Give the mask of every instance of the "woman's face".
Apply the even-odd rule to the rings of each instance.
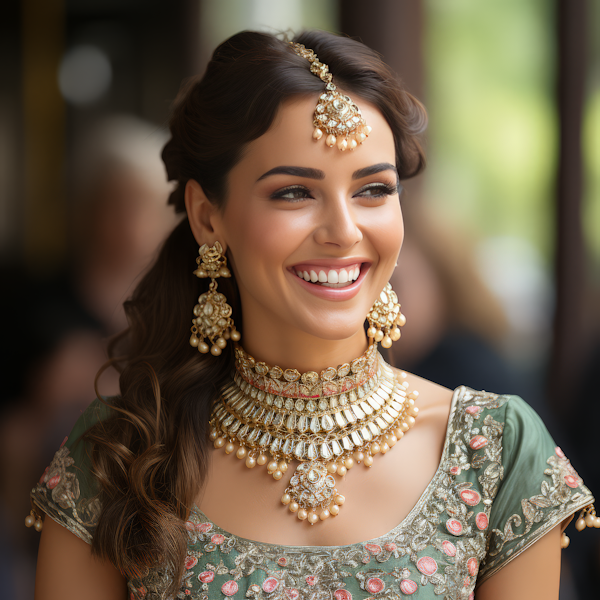
[[[368,103],[355,99],[372,131],[365,143],[353,151],[342,152],[312,139],[312,120],[317,98],[293,98],[283,104],[271,128],[261,137],[250,143],[242,159],[229,173],[226,207],[212,218],[216,237],[227,247],[241,296],[245,331],[248,323],[284,336],[295,331],[322,339],[341,340],[360,334],[368,311],[392,274],[403,239],[403,225],[398,193],[394,140],[390,129],[382,115]]]

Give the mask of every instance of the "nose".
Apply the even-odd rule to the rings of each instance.
[[[357,216],[353,208],[345,197],[339,196],[340,197],[331,198],[324,202],[321,211],[319,211],[319,224],[315,231],[315,241],[320,244],[325,245],[332,245],[344,250],[351,248],[363,239],[363,235],[358,223]]]

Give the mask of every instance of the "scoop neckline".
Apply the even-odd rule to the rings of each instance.
[[[209,523],[227,537],[233,538],[259,547],[283,549],[281,551],[323,551],[330,552],[341,549],[348,549],[379,541],[391,536],[405,527],[408,522],[412,520],[429,497],[430,489],[443,472],[443,465],[450,445],[449,430],[454,419],[457,403],[467,389],[465,386],[459,386],[453,392],[446,430],[444,445],[436,471],[413,507],[401,521],[388,532],[371,539],[343,545],[329,545],[321,546],[305,545],[288,545],[264,542],[242,537],[227,531],[215,523],[194,503],[191,511]]]

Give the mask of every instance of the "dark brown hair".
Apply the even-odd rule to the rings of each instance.
[[[167,593],[176,593],[182,575],[187,543],[184,524],[206,474],[208,442],[207,431],[211,406],[234,368],[231,343],[219,358],[200,354],[188,345],[193,304],[208,285],[192,276],[198,248],[185,218],[167,239],[155,263],[125,305],[130,327],[111,344],[111,356],[121,351],[121,396],[113,400],[115,415],[90,429],[85,438],[93,443],[94,472],[100,484],[103,508],[93,541],[93,551],[130,576],[161,564],[172,570],[173,584]],[[291,96],[320,94],[325,86],[310,70],[308,62],[294,53],[287,42],[272,35],[246,31],[233,36],[216,49],[203,77],[186,83],[176,100],[170,124],[172,137],[163,150],[168,177],[178,183],[169,200],[178,212],[184,212],[184,188],[190,178],[198,182],[212,203],[222,204],[227,198],[227,175],[251,142],[269,129],[282,102]],[[397,166],[401,180],[417,174],[424,166],[424,156],[417,137],[425,127],[426,115],[420,103],[404,90],[377,54],[359,42],[321,31],[309,31],[295,37],[329,66],[337,86],[352,96],[355,101],[366,100],[379,109],[394,133]],[[218,283],[232,305],[238,329],[242,328],[235,277]]]

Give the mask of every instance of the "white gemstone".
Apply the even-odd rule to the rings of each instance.
[[[316,403],[312,400],[309,400],[306,405],[306,409],[310,412],[314,412],[315,411],[317,407]]]
[[[288,438],[285,442],[282,448],[282,452],[286,454],[289,454],[293,452],[294,443],[292,439]]]
[[[371,433],[367,427],[363,427],[360,431],[362,437],[365,441],[369,441],[373,438],[372,437]]]
[[[349,423],[355,423],[357,419],[353,412],[349,409],[344,409],[343,412],[346,419]]]
[[[332,396],[330,399],[329,404],[330,404],[330,408],[336,408],[338,404],[338,400],[336,396]]]
[[[362,439],[357,431],[353,431],[355,432],[352,432],[351,437],[352,441],[355,445],[360,447],[363,443],[363,439]]]
[[[263,420],[263,424],[264,426],[268,426],[271,424],[273,417],[275,413],[272,411],[268,411]]]
[[[335,424],[332,418],[328,415],[324,415],[321,420],[321,424],[322,428],[326,431],[328,431],[332,430]]]
[[[281,413],[277,413],[273,421],[273,425],[274,427],[278,427],[282,425],[283,421],[283,416]]]
[[[344,449],[348,451],[353,449],[354,448],[354,444],[352,442],[348,437],[344,437],[341,441]]]
[[[290,431],[294,430],[295,424],[295,416],[294,414],[290,414],[287,419],[286,422],[286,428]]]
[[[318,417],[315,417],[311,419],[310,426],[310,430],[315,434],[319,433],[320,429],[321,431],[320,421]]]
[[[359,405],[353,405],[352,408],[352,410],[358,419],[362,419],[365,417],[365,413],[362,410]]]
[[[380,416],[375,419],[375,422],[377,425],[381,430],[385,430],[388,426],[388,425],[384,419]]]
[[[377,410],[380,408],[381,404],[375,400],[371,395],[367,400],[369,404],[373,407],[373,409]]]
[[[257,395],[257,399],[260,401],[263,401],[265,397],[265,392],[262,390],[260,390]]]
[[[303,457],[304,453],[304,443],[301,441],[299,441],[296,446],[294,450],[294,454],[296,458],[301,459]]]
[[[308,429],[308,421],[307,417],[303,416],[301,416],[298,421],[297,426],[298,430],[303,433],[304,432]]]
[[[374,437],[380,435],[381,432],[378,426],[373,422],[369,422],[368,425],[369,428]]]
[[[314,444],[310,444],[307,449],[307,457],[311,460],[312,460],[318,457],[317,450]]]
[[[319,410],[324,411],[328,409],[329,405],[327,401],[328,400],[322,399],[319,402]]]
[[[273,454],[277,453],[280,447],[281,441],[279,438],[274,438],[274,439],[271,444],[270,449],[271,454]]]
[[[331,457],[332,455],[331,449],[327,443],[322,443],[320,449],[320,453],[322,458],[327,459]]]
[[[348,395],[349,401],[352,403],[356,402],[357,398],[356,394],[354,390],[351,390]]]
[[[387,413],[389,412],[384,412],[382,413],[382,417],[388,424],[392,424],[394,422],[394,418],[392,418],[390,414]]]
[[[300,412],[303,410],[304,410],[305,404],[303,400],[299,399],[297,400],[296,401],[295,406],[296,410]]]
[[[344,428],[347,424],[347,422],[343,415],[341,411],[335,413],[335,420],[338,425],[340,428]]]
[[[289,411],[294,409],[295,403],[291,398],[287,398],[285,401],[285,409]]]
[[[331,447],[334,454],[337,456],[341,455],[343,452],[343,450],[339,443],[335,440],[334,439],[331,443]]]
[[[370,415],[373,413],[373,409],[371,407],[366,401],[362,401],[361,403],[360,401],[360,406],[365,413],[366,415]]]
[[[339,402],[340,406],[345,406],[348,402],[348,398],[346,394],[344,393],[342,393],[339,397]]]
[[[390,406],[389,406],[385,408],[387,409],[386,410],[393,419],[397,419],[400,413]]]
[[[269,393],[266,397],[266,402],[268,405],[272,405],[274,400],[273,395]]]
[[[274,405],[278,408],[282,408],[284,402],[282,397],[278,396],[276,396],[274,400]]]
[[[264,433],[259,442],[259,445],[262,446],[266,446],[270,443],[271,439],[271,435],[268,433]]]

